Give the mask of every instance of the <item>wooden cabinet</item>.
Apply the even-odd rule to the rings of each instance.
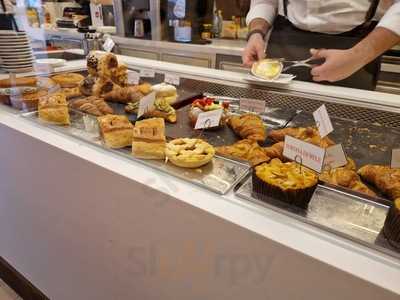
[[[122,55],[130,56],[135,57],[146,59],[156,60],[160,60],[160,54],[156,52],[138,49],[128,48],[123,47],[119,47],[119,53]]]
[[[194,66],[209,68],[212,68],[212,60],[211,58],[203,57],[197,57],[190,53],[185,53],[185,55],[177,54],[166,53],[162,53],[161,58],[162,61],[187,65]]]

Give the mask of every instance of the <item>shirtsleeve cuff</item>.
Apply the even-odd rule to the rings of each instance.
[[[276,16],[277,10],[277,9],[274,5],[268,4],[258,4],[252,7],[247,15],[246,20],[247,25],[248,25],[252,22],[251,21],[257,18],[261,18],[265,20],[271,25],[272,25]]]
[[[377,26],[379,27],[383,27],[395,33],[400,36],[400,2],[396,2],[396,3],[392,5],[382,18],[378,24]]]

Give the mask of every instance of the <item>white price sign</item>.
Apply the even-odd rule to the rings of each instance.
[[[348,161],[344,150],[342,145],[341,144],[337,144],[326,149],[326,154],[324,164],[324,168],[331,169],[342,167],[348,164]]]
[[[154,78],[155,76],[155,71],[150,69],[143,69],[141,70],[140,71],[140,76],[143,77],[150,78]]]
[[[133,85],[138,85],[140,81],[140,74],[138,72],[132,71],[128,71],[128,84]]]
[[[266,106],[266,102],[261,100],[240,98],[240,110],[245,111],[247,111],[259,113],[264,113],[265,111]]]
[[[103,45],[103,49],[107,52],[111,52],[115,45],[115,42],[111,39],[113,38],[108,37],[105,41]]]
[[[181,85],[180,84],[180,77],[178,75],[172,74],[167,74],[169,73],[165,74],[165,78],[164,81],[165,83],[177,86]]]
[[[326,107],[327,106],[323,105],[313,113],[314,119],[315,121],[320,134],[321,138],[323,138],[332,132],[333,132],[334,129],[330,118]]]
[[[222,108],[217,110],[201,113],[198,116],[198,118],[195,127],[195,129],[199,129],[210,128],[219,126],[223,112]]]
[[[400,149],[393,149],[392,151],[391,168],[400,168]]]
[[[145,114],[146,113],[153,110],[154,108],[154,103],[156,99],[156,94],[157,93],[153,92],[148,95],[144,97],[140,100],[139,106],[138,113],[137,117],[139,118]]]
[[[283,156],[287,158],[303,165],[321,174],[323,168],[325,155],[326,153],[325,149],[319,147],[308,143],[290,136],[285,136],[285,141],[284,145]]]

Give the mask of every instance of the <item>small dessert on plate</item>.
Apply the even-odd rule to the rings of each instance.
[[[133,137],[133,126],[129,120],[126,116],[118,115],[107,115],[98,117],[98,121],[101,134],[107,147],[117,149],[127,147],[132,145]]]
[[[258,142],[264,142],[266,138],[266,129],[264,124],[262,120],[259,116],[254,114],[249,113],[238,116],[231,116],[228,121],[229,126],[232,128],[235,133],[244,139],[249,139],[254,140]]]
[[[40,98],[38,106],[39,119],[46,122],[59,125],[70,125],[69,111],[67,101],[65,95],[61,93],[55,93]]]
[[[213,158],[215,154],[215,150],[211,145],[204,141],[200,139],[180,138],[167,143],[166,150],[166,154],[168,161],[177,166],[185,168],[198,168],[205,165],[210,162]]]
[[[144,159],[165,159],[166,140],[165,133],[165,124],[164,119],[160,118],[152,118],[136,122],[133,132],[132,155],[137,158]]]
[[[177,91],[176,87],[172,85],[164,83],[162,83],[152,86],[152,89],[155,93],[156,91],[156,98],[164,98],[168,103],[172,105],[173,104],[177,101],[178,98]]]
[[[195,127],[198,117],[201,113],[213,111],[218,110],[222,110],[222,115],[219,126],[225,126],[228,117],[228,113],[229,103],[227,102],[220,103],[211,98],[207,97],[203,97],[205,98],[198,99],[193,102],[190,109],[189,114],[189,119],[192,126]]]
[[[269,197],[272,197],[293,205],[303,208],[307,207],[318,184],[318,177],[316,173],[294,162],[283,163],[278,159],[273,159],[268,163],[263,163],[257,166],[253,170],[252,178],[253,180],[253,190],[262,200],[267,201]]]
[[[63,74],[58,74],[51,77],[51,79],[61,86],[63,88],[71,88],[78,87],[83,79],[84,81],[84,76],[80,74],[74,73],[61,73]]]
[[[273,80],[279,77],[282,72],[283,68],[283,65],[281,61],[277,59],[263,59],[253,64],[252,68],[251,69],[251,73],[255,76],[262,79],[269,80]]]

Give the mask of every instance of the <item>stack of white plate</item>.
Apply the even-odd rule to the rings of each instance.
[[[29,72],[32,71],[32,66],[34,62],[34,58],[28,35],[24,32],[18,32],[6,30],[0,30],[0,68],[8,72],[17,73]]]

